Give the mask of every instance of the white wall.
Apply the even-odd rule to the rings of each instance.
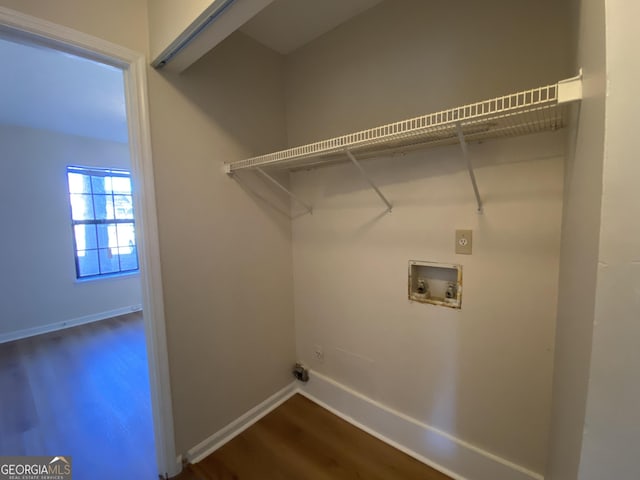
[[[129,307],[141,305],[140,279],[137,274],[98,280],[76,281],[74,253],[66,171],[68,165],[129,168],[130,162],[127,144],[97,140],[45,131],[4,125],[0,127],[1,162],[3,173],[0,177],[0,217],[3,225],[0,246],[3,272],[0,276],[0,339],[7,340],[70,324],[130,311]]]
[[[607,0],[606,5],[606,60],[607,74],[606,129],[603,174],[600,240],[591,362],[584,433],[579,474],[580,480],[599,480],[605,478],[633,479],[640,478],[637,447],[640,442],[640,417],[637,412],[640,401],[640,383],[637,378],[640,367],[640,352],[638,345],[640,333],[640,195],[637,184],[640,173],[637,144],[638,126],[635,108],[640,108],[637,87],[640,83],[640,61],[637,54],[637,47],[640,37],[636,22],[640,15],[640,4],[620,0]]]
[[[591,353],[599,243],[605,116],[605,20],[604,1],[581,1],[575,18],[579,21],[577,63],[584,71],[583,91],[584,97],[576,113],[577,117],[569,136],[568,151],[565,173],[562,238],[559,291],[559,303],[556,334],[552,420],[547,478],[561,480],[577,478],[582,440]]]
[[[314,206],[314,213],[293,221],[295,307],[298,356],[316,370],[388,406],[535,472],[544,472],[547,452],[559,257],[565,132],[471,145],[481,191],[487,204],[484,215],[476,215],[471,186],[458,147],[446,147],[396,158],[367,161],[364,166],[394,204],[393,214],[383,215],[384,206],[350,164],[292,174],[294,192]],[[530,87],[551,83],[572,75],[569,8],[554,1],[526,5],[522,2],[433,2],[398,0],[385,2],[292,54],[287,60],[287,121],[290,146]],[[464,264],[463,306],[461,312],[407,301],[407,262],[411,259]],[[454,229],[474,229],[474,255],[454,255]],[[324,347],[324,364],[313,359],[315,345]]]

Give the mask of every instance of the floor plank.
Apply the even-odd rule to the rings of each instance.
[[[74,478],[98,480],[124,479],[157,480],[145,339],[142,314],[137,313],[0,345],[0,455],[55,455],[72,456]]]
[[[382,480],[402,479],[407,480],[451,480],[447,476],[427,466],[360,430],[300,395],[296,395],[198,464],[192,465],[176,480],[300,480],[349,480],[353,479]]]

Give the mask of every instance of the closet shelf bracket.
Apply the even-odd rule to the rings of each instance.
[[[291,171],[313,168],[349,160],[353,163],[385,204],[389,213],[393,206],[368,176],[354,155],[360,160],[396,151],[404,152],[418,150],[436,146],[460,144],[466,162],[479,213],[483,207],[467,143],[518,136],[561,129],[571,121],[571,105],[582,100],[582,69],[578,75],[552,84],[517,92],[411,118],[311,143],[230,162],[225,164],[226,172],[231,175],[237,171],[261,168],[279,168]],[[308,209],[312,210],[280,184],[273,182]]]
[[[383,194],[368,175],[361,165],[355,157],[350,150],[346,149],[345,152],[351,161],[357,168],[362,176],[385,204],[387,207],[387,213],[391,213],[392,209],[392,205]]]
[[[483,207],[474,171],[472,163],[471,158],[468,151],[467,142],[466,142],[461,124],[459,121],[456,125],[456,130],[461,149],[462,149],[463,155],[466,161],[467,168],[472,185],[477,205],[477,213],[483,213]]]
[[[284,186],[277,180],[273,177],[267,173],[260,167],[256,167],[257,171],[272,183],[300,204],[306,209],[309,214],[312,214],[312,207],[303,201],[287,188]]]
[[[582,85],[583,71],[581,67],[577,76],[568,79],[562,80],[558,82],[558,90],[557,94],[558,100],[558,104],[562,104],[574,102],[582,99],[583,92],[582,91]]]

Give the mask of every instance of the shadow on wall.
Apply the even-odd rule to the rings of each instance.
[[[159,70],[159,75],[184,97],[216,128],[210,131],[212,161],[217,164],[284,148],[286,144],[284,109],[284,82],[281,55],[263,46],[240,32],[236,32],[182,73]],[[189,127],[198,129],[197,124]]]
[[[314,214],[293,221],[294,275],[296,282],[296,331],[299,356],[313,368],[379,402],[488,451],[538,472],[543,470],[547,436],[560,231],[564,131],[471,145],[481,194],[486,201],[486,213],[477,215],[472,189],[459,148],[454,146],[413,153],[401,159],[373,159],[362,164],[395,206],[391,214],[383,214],[385,207],[350,163],[292,174],[294,192],[314,205]],[[411,259],[463,265],[462,310],[414,303],[407,300],[407,262]],[[453,240],[456,227],[473,229],[474,247],[472,256],[455,255]],[[321,365],[313,359],[315,345],[323,345],[326,357]]]
[[[191,132],[185,138],[191,135],[199,139],[193,144],[183,143],[185,155],[198,144],[202,144],[202,138],[207,138],[206,149],[191,153],[191,160],[182,164],[183,168],[195,168],[200,165],[204,174],[224,178],[223,163],[229,162],[271,151],[285,148],[285,131],[282,62],[282,56],[261,45],[240,32],[236,32],[181,74],[158,69],[154,74],[182,97],[188,99],[188,104],[203,121],[183,126]],[[254,172],[243,172],[236,175],[237,184],[256,205],[280,224],[291,217],[289,197],[265,183],[265,178]],[[288,174],[276,174],[277,179],[287,186]],[[212,190],[212,202],[221,200]]]
[[[284,109],[280,57],[242,35],[233,35],[182,74],[149,69],[150,110],[162,264],[168,347],[170,358],[177,451],[186,452],[290,382],[290,367],[295,362],[292,298],[291,222],[288,216],[289,200],[251,173],[240,178],[240,184],[223,173],[223,163],[283,147],[285,143]],[[242,188],[256,189],[256,196],[249,195]],[[263,202],[259,196],[268,198],[272,204]]]
[[[292,220],[308,213],[306,209],[294,201],[289,201],[289,197],[279,192],[274,185],[266,180],[264,176],[255,171],[235,172],[233,178],[246,194],[250,196],[255,200],[257,205],[265,207],[281,215],[285,218]],[[269,174],[283,185],[288,185],[289,179],[287,172],[276,173],[272,172]]]
[[[413,152],[363,160],[362,164],[368,174],[385,195],[390,191],[395,192],[389,199],[394,207],[428,205],[433,207],[466,204],[474,199],[465,159],[458,144]],[[567,132],[563,130],[557,132],[536,134],[518,138],[493,140],[489,144],[477,143],[469,145],[470,156],[478,182],[481,196],[486,205],[524,200],[547,194],[551,196],[556,194],[556,186],[548,183],[520,182],[513,189],[507,186],[514,181],[510,176],[516,164],[543,162],[557,158],[559,153],[558,142],[562,142]],[[302,183],[306,192],[298,192],[304,200],[327,209],[338,209],[346,207],[365,208],[378,202],[375,194],[366,181],[351,164],[338,164],[313,170],[293,172],[292,184],[295,191]],[[499,189],[489,187],[483,180],[486,170],[503,165],[502,171],[503,182]],[[430,182],[429,189],[419,189],[414,187],[425,180]],[[380,210],[384,212],[384,205],[380,202]],[[349,177],[348,183],[341,180]],[[539,148],[538,145],[552,145]],[[349,195],[359,192],[363,195]]]

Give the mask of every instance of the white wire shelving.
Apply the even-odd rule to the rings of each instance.
[[[365,158],[395,151],[422,149],[434,146],[459,143],[466,161],[478,208],[482,212],[482,202],[466,143],[505,137],[512,137],[564,128],[568,121],[568,104],[582,98],[582,73],[576,77],[561,81],[556,84],[544,86],[384,125],[313,143],[225,164],[225,172],[230,175],[243,170],[257,170],[300,203],[311,213],[311,207],[303,202],[273,177],[263,170],[269,166],[289,169],[309,168],[339,161],[352,161],[391,212],[391,204],[368,176],[356,158]]]

